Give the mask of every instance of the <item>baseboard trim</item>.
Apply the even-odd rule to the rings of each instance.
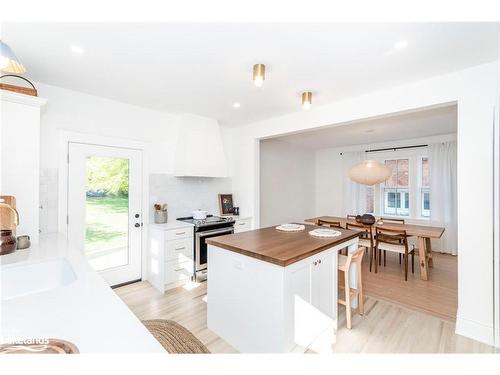
[[[489,345],[494,346],[495,344],[494,334],[494,330],[493,326],[484,325],[484,324],[461,317],[459,315],[457,316],[455,333]]]

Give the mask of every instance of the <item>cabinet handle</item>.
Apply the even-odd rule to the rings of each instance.
[[[180,247],[174,249],[177,251],[182,250],[186,248],[187,247],[184,246]]]
[[[247,224],[245,223],[238,223],[239,226]]]
[[[178,272],[183,270],[185,269],[181,268],[179,269],[175,269],[175,272]]]
[[[313,264],[315,267],[317,265],[317,261],[314,261]]]
[[[321,260],[322,259],[318,260],[318,264],[321,264]]]
[[[176,235],[182,235],[186,233],[187,232],[176,232]]]

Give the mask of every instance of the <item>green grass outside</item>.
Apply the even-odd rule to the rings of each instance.
[[[85,250],[88,252],[110,249],[127,246],[128,238],[128,196],[110,196],[101,197],[86,197],[86,221]]]

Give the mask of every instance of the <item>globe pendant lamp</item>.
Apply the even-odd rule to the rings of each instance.
[[[22,74],[26,73],[26,69],[18,59],[12,50],[8,45],[1,41],[0,42],[0,71],[5,72],[16,74]]]
[[[349,176],[351,180],[360,184],[372,186],[373,185],[381,183],[387,180],[391,176],[392,172],[390,168],[384,164],[374,160],[364,160],[351,168],[349,172]]]
[[[14,85],[0,82],[0,89],[7,90],[27,95],[38,96],[37,90],[33,83],[26,78],[19,75],[26,73],[26,69],[16,56],[11,48],[7,44],[0,40],[0,72],[11,73],[0,75],[0,79],[9,77],[12,78],[19,79],[29,84],[32,88],[28,87]]]

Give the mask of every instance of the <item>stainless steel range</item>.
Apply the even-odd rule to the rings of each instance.
[[[207,278],[207,245],[206,240],[209,238],[234,233],[234,226],[235,220],[231,217],[221,217],[209,215],[205,219],[201,220],[194,219],[191,217],[178,218],[177,220],[183,221],[194,225],[194,269],[193,273],[195,281],[200,281]]]

